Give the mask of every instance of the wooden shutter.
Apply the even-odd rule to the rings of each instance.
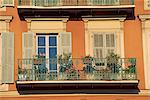
[[[110,34],[106,34],[106,57],[107,55],[108,54],[112,52],[115,52],[116,47],[115,49],[116,43],[116,35],[113,33],[108,33]]]
[[[61,54],[66,53],[72,53],[72,36],[71,32],[62,32],[64,33],[60,33],[60,45],[61,47],[60,48]]]
[[[13,6],[14,4],[14,0],[2,0],[4,6]]]
[[[93,42],[94,41],[93,53],[95,58],[103,58],[104,53],[103,55],[104,49],[103,51],[104,47],[104,35],[102,34],[94,34],[93,40],[94,38]]]
[[[13,83],[14,81],[14,33],[10,32],[5,32],[3,33],[2,34],[2,83]]]
[[[22,37],[22,44],[23,48],[22,46],[23,54],[23,58],[32,58],[34,53],[34,33],[32,32],[23,32]]]

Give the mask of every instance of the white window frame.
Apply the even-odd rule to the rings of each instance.
[[[92,50],[92,54],[91,54],[94,58],[94,49],[98,48],[102,49],[103,54],[102,54],[104,58],[107,56],[107,50],[110,49],[114,49],[115,54],[117,51],[117,45],[116,47],[117,43],[117,39],[116,41],[117,37],[116,39],[117,36],[115,32],[95,32],[97,33],[93,32],[91,37],[92,38],[93,38],[92,40],[91,38],[92,43],[92,46],[90,47]],[[94,37],[95,34],[102,35],[103,37],[103,47],[94,47]],[[108,34],[114,34],[114,41],[115,39],[114,43],[114,47],[106,47],[106,35]]]
[[[58,43],[59,40],[58,35],[53,35],[53,32],[52,35],[44,35],[46,34],[40,35],[36,35],[36,54],[38,54],[38,37],[40,37],[41,35],[41,37],[45,36],[45,40],[46,44],[45,43],[46,54],[46,58],[49,58],[49,46],[50,48],[49,43],[49,36],[54,37],[56,36],[57,40],[57,47],[56,45],[57,51],[57,55],[59,55],[59,48],[58,50],[59,44],[58,45],[59,41]],[[49,64],[46,64],[46,68],[47,66],[48,71],[52,72],[56,72],[56,70],[50,70],[49,68]],[[58,64],[57,63],[57,73],[59,68]]]

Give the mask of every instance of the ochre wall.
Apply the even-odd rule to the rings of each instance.
[[[143,47],[142,43],[143,45],[142,34],[142,29],[141,22],[138,17],[139,14],[150,14],[150,10],[144,10],[144,0],[135,0],[135,20],[126,20],[124,25],[125,41],[125,56],[126,58],[130,57],[134,57],[137,58],[137,75],[140,83],[139,86],[140,89],[145,89],[145,83],[144,74],[144,70],[143,53]]]
[[[67,95],[69,96],[61,95],[48,96],[46,95],[42,96],[38,95],[40,96],[36,95],[38,96],[22,96],[18,97],[20,96],[16,97],[2,97],[2,100],[62,100],[60,99],[65,100],[150,100],[150,97],[146,96],[141,96],[137,95],[133,96],[134,95],[127,95],[129,96],[125,95]]]
[[[85,56],[85,31],[84,22],[82,21],[68,21],[66,26],[66,30],[67,32],[71,32],[72,34],[72,54],[73,58],[81,58]],[[80,70],[84,67],[82,65],[78,65],[78,69]]]
[[[72,49],[73,55],[72,53],[74,59],[75,58],[80,58],[85,56],[85,35],[84,22],[82,21],[68,21],[67,24],[67,29],[66,27],[67,32],[71,32],[72,34]]]

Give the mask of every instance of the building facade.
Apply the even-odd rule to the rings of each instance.
[[[60,67],[57,61],[58,55],[67,54],[71,53],[71,57],[74,59],[78,59],[90,56],[96,59],[102,58],[106,58],[109,53],[113,52],[121,57],[119,59],[129,59],[127,60],[119,60],[124,68],[129,64],[125,62],[135,59],[136,59],[136,78],[125,78],[126,81],[130,83],[130,79],[137,82],[138,79],[138,87],[141,91],[144,90],[150,90],[150,74],[149,72],[150,68],[149,63],[150,65],[150,32],[150,6],[149,8],[150,0],[1,0],[0,3],[0,91],[9,91],[17,89],[16,85],[16,81],[36,81],[35,76],[30,77],[34,73],[36,73],[32,71],[35,69],[29,67],[36,64],[30,64],[30,61],[33,61],[35,56],[42,54],[44,55],[44,57],[50,59],[42,65],[46,66],[49,73],[59,73]],[[76,67],[78,71],[83,70],[82,64],[78,64]],[[104,63],[98,63],[103,65],[95,65],[105,67],[105,60],[99,60]],[[22,71],[23,74],[28,73],[29,77],[26,76],[19,76]],[[28,72],[23,72],[23,69],[31,70]],[[52,62],[51,59],[54,59],[54,63],[48,63]],[[122,77],[119,81],[120,82],[124,80]],[[124,69],[119,71],[125,73]],[[45,79],[46,81],[50,81],[51,79]],[[99,79],[93,79],[99,81]],[[19,71],[21,67],[21,72]],[[132,65],[132,61],[130,62]],[[89,78],[85,80],[89,80]],[[36,65],[39,66],[40,64]]]

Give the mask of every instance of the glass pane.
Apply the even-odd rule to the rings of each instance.
[[[111,34],[111,47],[115,47],[115,41],[114,34]]]
[[[49,37],[49,46],[56,46],[57,44],[57,42],[56,37]]]
[[[106,55],[109,55],[110,53],[114,53],[115,50],[113,49],[109,49],[105,50],[107,51]]]
[[[53,61],[54,62],[50,61],[49,67],[50,65],[50,70],[57,70],[57,60],[56,62],[57,56],[57,48],[55,47],[52,48],[51,46],[49,49],[49,56],[50,60],[51,60],[55,60]]]
[[[45,37],[38,37],[38,46],[45,46],[46,42],[45,44]]]
[[[50,69],[51,71],[54,70],[52,71],[57,70],[57,64],[52,64],[54,63],[50,64],[52,63],[48,64],[50,65]]]
[[[45,54],[45,48],[38,48],[38,54]]]
[[[106,34],[106,47],[115,47],[115,35],[113,34]]]
[[[94,57],[97,58],[103,58],[103,53],[102,49],[94,49]]]
[[[56,58],[57,56],[57,48],[55,47],[52,48],[51,46],[49,49],[49,58]]]
[[[106,47],[110,47],[110,41],[111,43],[110,36],[109,34],[106,34]]]
[[[103,47],[103,35],[101,34],[94,34],[94,47]]]

